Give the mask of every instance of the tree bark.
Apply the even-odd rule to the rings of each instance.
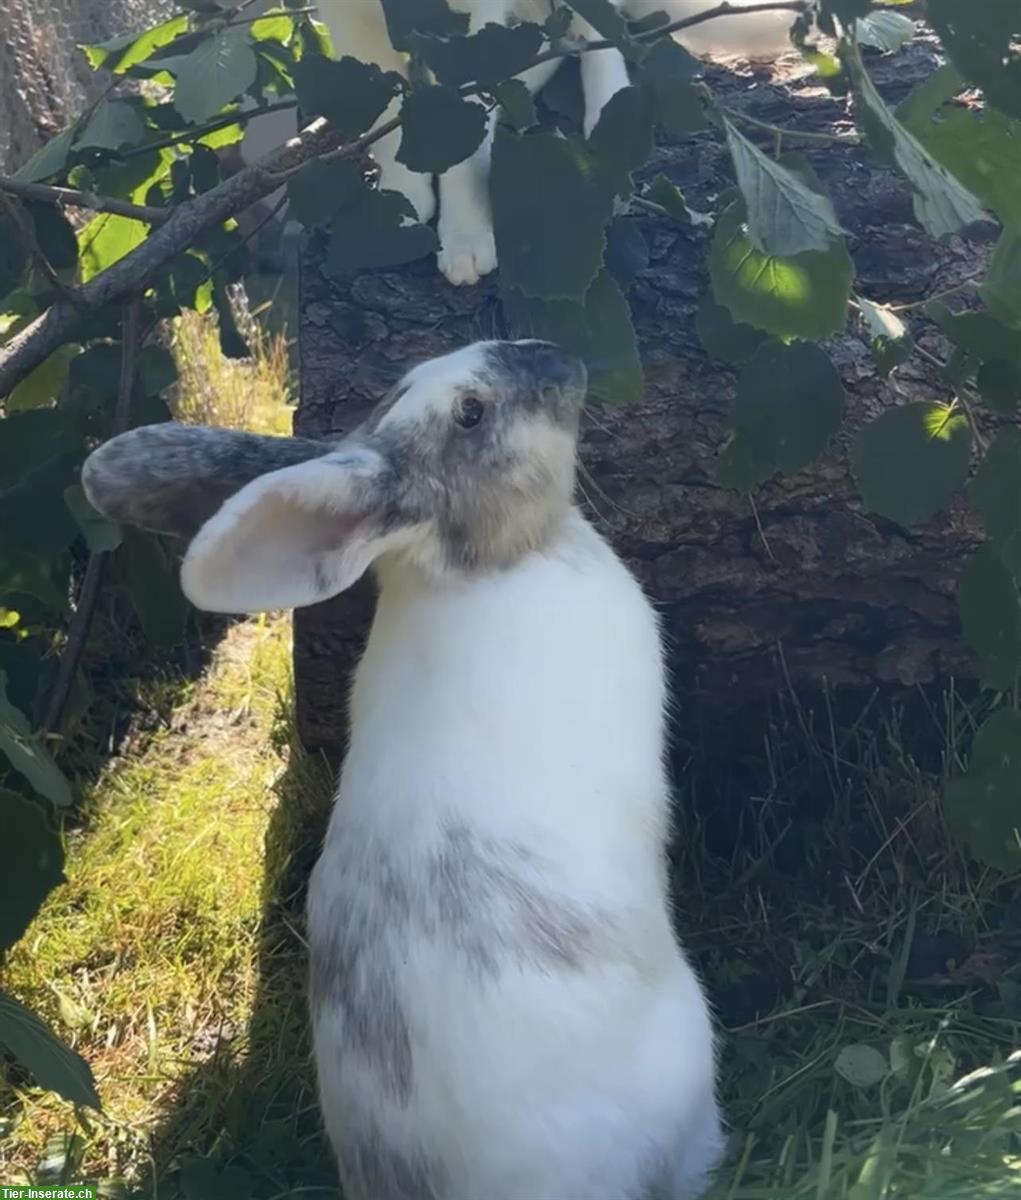
[[[695,311],[707,284],[705,263],[710,232],[645,214],[636,218],[650,249],[650,264],[628,288],[645,370],[646,396],[640,407],[588,412],[583,431],[581,495],[588,512],[635,571],[662,613],[676,688],[721,711],[769,696],[778,688],[911,686],[949,673],[970,674],[973,666],[959,635],[955,591],[960,565],[979,539],[975,521],[961,504],[925,527],[906,530],[864,512],[848,469],[848,438],[885,407],[920,398],[949,398],[938,372],[916,356],[889,380],[882,379],[858,330],[828,345],[847,390],[847,430],[830,454],[805,472],[767,484],[750,499],[720,488],[716,460],[727,438],[735,374],[706,358],[694,330]],[[411,363],[503,331],[493,282],[466,290],[448,287],[430,263],[364,274],[339,285],[321,275],[322,242],[313,238],[303,252],[301,293],[302,394],[295,432],[316,438],[348,431]],[[907,187],[865,147],[809,143],[803,150],[827,185],[849,236],[861,293],[880,302],[911,303],[955,285],[980,270],[988,245],[956,238],[934,243],[914,223]],[[349,670],[362,642],[372,605],[371,584],[364,583],[336,600],[295,614],[295,655],[299,728],[306,745],[336,748],[343,742]],[[831,97],[798,60],[787,59],[771,70],[712,70],[709,81],[725,103],[761,121],[815,133],[852,134],[846,99]],[[641,178],[665,174],[681,187],[691,208],[708,211],[733,178],[721,138],[708,132],[681,144],[661,143]],[[874,79],[889,103],[895,103],[935,68],[934,44],[924,37],[894,56],[869,60]],[[945,349],[930,325],[919,344],[942,356]]]

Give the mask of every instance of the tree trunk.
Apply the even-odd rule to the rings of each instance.
[[[923,528],[905,530],[864,512],[849,474],[846,438],[812,468],[764,486],[750,499],[719,487],[716,460],[727,438],[735,375],[706,357],[695,334],[694,313],[707,284],[705,264],[709,233],[650,214],[636,218],[650,249],[650,264],[628,288],[645,369],[646,397],[640,407],[591,411],[583,425],[581,494],[588,511],[636,573],[662,612],[676,685],[711,708],[727,710],[787,687],[910,685],[972,670],[956,621],[955,581],[962,561],[977,542],[977,529],[962,505]],[[500,309],[492,281],[466,291],[447,286],[430,263],[361,275],[341,285],[321,275],[322,242],[314,238],[304,250],[301,294],[302,395],[295,432],[316,438],[348,431],[411,363],[501,332]],[[955,238],[935,244],[916,227],[906,186],[865,147],[808,143],[806,154],[832,194],[856,261],[858,290],[875,300],[908,304],[955,285],[977,270],[987,253],[986,245]],[[299,728],[306,745],[336,748],[343,741],[348,675],[371,613],[371,584],[363,583],[346,595],[295,615],[295,655]],[[758,119],[805,131],[851,134],[845,99],[830,97],[799,61],[788,59],[772,70],[712,71],[710,81],[724,102]],[[847,387],[847,436],[887,406],[919,398],[947,397],[947,385],[917,355],[890,380],[880,378],[864,338],[854,331],[828,345]],[[708,211],[731,179],[725,147],[713,133],[679,144],[660,144],[642,179],[663,173],[681,187],[691,208]],[[871,60],[873,75],[888,102],[895,103],[934,69],[933,44],[923,38],[893,57]],[[944,348],[929,326],[919,344],[942,355]]]

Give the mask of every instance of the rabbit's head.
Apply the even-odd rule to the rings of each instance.
[[[192,538],[182,566],[182,586],[196,606],[214,611],[243,612],[308,605],[337,594],[360,577],[372,562],[386,555],[436,573],[502,569],[547,542],[570,504],[574,483],[577,431],[587,381],[583,365],[548,342],[481,342],[413,368],[359,429],[339,443],[268,437],[170,423],[140,428],[110,440],[86,459],[81,480],[92,504],[111,519]]]

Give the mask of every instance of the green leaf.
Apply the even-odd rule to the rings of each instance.
[[[861,1088],[875,1087],[885,1079],[889,1069],[885,1055],[875,1048],[864,1044],[852,1044],[842,1048],[835,1061],[834,1068],[839,1075],[854,1087]]]
[[[745,202],[748,239],[757,251],[773,257],[790,258],[810,251],[825,252],[843,232],[829,199],[807,186],[797,174],[762,153],[728,121],[723,121],[739,187]]]
[[[59,807],[69,807],[74,800],[67,780],[39,739],[33,735],[27,717],[7,699],[5,672],[0,671],[0,751],[8,760],[12,768],[26,779],[38,794]]]
[[[168,19],[138,35],[128,34],[97,44],[85,45],[81,47],[93,69],[105,68],[120,76],[132,67],[147,60],[159,49],[166,46],[188,30],[188,16],[182,13]]]
[[[850,24],[853,20],[867,16],[872,4],[872,0],[821,0],[821,12],[826,17],[835,16],[845,25]]]
[[[174,104],[184,120],[191,124],[202,124],[247,90],[255,80],[257,72],[257,59],[251,44],[242,33],[224,31],[202,41],[190,54],[174,60],[160,60],[161,64],[171,70],[176,80]]]
[[[64,856],[61,840],[55,828],[39,806],[11,791],[0,789],[0,820],[7,843],[15,852],[5,855],[4,869],[0,876],[0,954],[20,939],[48,894],[64,880],[63,868]]]
[[[121,543],[122,537],[120,527],[106,518],[89,503],[81,486],[76,484],[64,489],[63,497],[66,505],[83,536],[90,551],[94,553],[114,551]]]
[[[267,14],[254,21],[250,27],[250,36],[253,41],[270,41],[285,45],[290,43],[294,35],[295,19],[291,14],[277,12]]]
[[[330,241],[323,269],[329,275],[342,278],[360,269],[397,266],[435,252],[439,246],[433,229],[416,222],[414,210],[405,197],[395,192],[363,188],[356,199],[342,209],[332,223]]]
[[[38,151],[15,173],[14,178],[24,182],[39,182],[61,174],[67,168],[71,155],[75,134],[75,126],[71,126],[52,138]]]
[[[145,139],[146,129],[134,106],[124,101],[107,101],[99,105],[75,140],[76,147],[102,149],[116,151],[125,146],[139,145]]]
[[[180,587],[177,571],[156,536],[125,527],[118,559],[130,600],[147,638],[157,645],[172,646],[182,641],[189,607]]]
[[[1021,336],[990,313],[973,311],[954,314],[941,302],[931,302],[925,306],[925,314],[936,323],[953,343],[969,357],[982,361],[1009,360],[1021,363]]]
[[[411,34],[416,33],[445,38],[466,34],[469,24],[468,13],[453,11],[446,0],[381,0],[390,40],[395,48],[402,51],[411,51]]]
[[[871,350],[874,358],[884,377],[910,357],[914,349],[914,340],[905,323],[886,305],[881,305],[859,296],[857,302],[870,335]]]
[[[970,488],[970,498],[981,516],[990,541],[1010,569],[1017,575],[1021,575],[1021,431],[1012,427],[1001,428],[983,459]]]
[[[951,66],[944,66],[912,92],[897,110],[898,118],[928,151],[1006,224],[1021,225],[1021,161],[1016,156],[1021,135],[1021,122],[1009,118],[992,108],[978,108],[948,103],[965,85],[960,75]]]
[[[28,256],[21,230],[18,224],[0,209],[0,296],[5,296],[17,287],[23,276],[28,264]]]
[[[971,433],[965,417],[947,405],[931,403],[916,403],[888,410],[865,427],[858,436],[852,454],[852,468],[867,508],[905,526],[925,522],[948,505],[953,495],[966,482],[971,450]]]
[[[64,412],[55,408],[37,408],[30,411],[10,414],[0,422],[0,490],[7,490],[45,461],[54,457],[64,458],[80,448],[81,442],[80,436]]]
[[[959,586],[959,600],[962,626],[965,638],[979,659],[983,686],[1001,691],[1013,688],[1021,663],[1021,605],[1012,575],[1002,562],[994,547],[988,545],[981,548],[964,569]]]
[[[702,298],[696,316],[696,329],[703,348],[710,357],[740,366],[752,358],[767,337],[765,333],[748,325],[735,322],[727,309],[713,301],[710,294],[706,293]]]
[[[950,780],[946,786],[943,805],[947,822],[953,833],[967,845],[972,855],[984,865],[1013,874],[1021,868],[1021,771],[1015,763],[1008,766],[983,770]]]
[[[317,55],[305,55],[295,67],[294,74],[296,93],[303,112],[309,115],[324,115],[348,138],[354,138],[371,128],[386,110],[392,99],[402,91],[404,81],[396,72],[384,72],[375,64],[364,64],[351,57],[344,57],[336,61]]]
[[[606,247],[603,264],[617,282],[623,286],[629,283],[650,264],[649,248],[639,224],[631,218],[622,217],[613,221],[606,231]]]
[[[744,368],[738,382],[733,415],[735,438],[724,457],[723,474],[727,486],[739,486],[742,491],[779,473],[799,471],[819,456],[839,429],[844,403],[844,393],[840,378],[827,355],[818,347],[803,343],[787,345],[768,340],[759,347]]]
[[[92,187],[83,188],[102,194],[116,196],[138,204],[145,203],[152,188],[167,178],[177,156],[168,148],[133,155],[124,163],[104,165],[96,169]]]
[[[915,25],[912,19],[901,14],[880,10],[871,12],[856,21],[857,42],[890,54],[899,49],[915,36]]]
[[[32,1076],[39,1087],[55,1092],[70,1102],[97,1109],[101,1107],[91,1070],[85,1060],[59,1040],[43,1021],[8,994],[0,992],[0,1041]]]
[[[70,363],[80,351],[80,346],[66,343],[60,347],[15,387],[7,398],[6,405],[8,413],[23,412],[51,404],[57,397],[67,378]]]
[[[487,23],[476,33],[469,36],[457,36],[444,40],[434,37],[416,35],[411,39],[414,49],[433,72],[438,82],[456,88],[473,81],[483,88],[491,89],[519,74],[531,65],[543,44],[542,30],[536,25],[525,23],[510,27],[502,24]]]
[[[705,214],[699,213],[689,208],[680,189],[663,175],[659,175],[649,186],[644,194],[644,198],[661,206],[669,216],[684,225],[713,224],[712,219]]]
[[[115,214],[104,213],[98,215],[88,222],[78,235],[79,255],[82,283],[87,282],[139,246],[148,235],[149,227],[142,222]]]
[[[402,136],[396,159],[413,171],[434,174],[440,174],[471,156],[481,143],[486,133],[487,121],[486,110],[481,104],[460,98],[457,92],[443,85],[428,85],[413,89],[406,97],[401,108]]]
[[[24,474],[17,484],[0,494],[0,521],[9,538],[27,549],[50,556],[68,547],[77,535],[77,529],[62,499],[62,492],[72,475],[75,459],[60,455],[47,458],[41,464]]]
[[[976,378],[976,385],[980,394],[987,405],[999,413],[1008,414],[1015,412],[1021,402],[1021,365],[1003,360],[994,360],[980,364]]]
[[[653,84],[655,121],[674,137],[683,138],[700,131],[706,127],[705,109],[700,95],[691,84],[678,79],[657,79]]]
[[[601,271],[591,285],[582,304],[567,300],[541,300],[525,297],[518,291],[505,293],[504,302],[508,323],[522,337],[538,337],[555,342],[567,351],[583,359],[589,368],[589,398],[594,401],[616,406],[640,401],[643,390],[643,376],[629,309],[625,297],[609,272]]]
[[[60,209],[56,206],[44,203],[29,203],[24,206],[32,219],[36,240],[47,261],[58,271],[71,271],[77,264],[78,247],[74,228]]]
[[[976,772],[1011,767],[1021,770],[1021,712],[1012,707],[1003,707],[996,710],[977,731],[974,738],[969,766],[971,771]]]
[[[604,229],[612,213],[613,195],[603,175],[593,175],[590,151],[582,140],[543,133],[521,136],[500,128],[495,138],[491,182],[495,234],[503,287],[537,299],[568,299],[581,303],[600,270],[604,246]]]
[[[500,84],[496,89],[495,94],[501,108],[502,117],[517,131],[522,131],[535,125],[537,121],[536,109],[531,92],[525,83],[518,79],[512,79]]]
[[[628,87],[619,90],[604,106],[588,140],[589,147],[595,155],[595,166],[599,174],[606,176],[608,185],[618,196],[625,197],[631,194],[631,173],[642,167],[651,155],[653,140],[652,104],[650,94],[642,87]]]
[[[877,152],[895,164],[912,187],[914,212],[918,220],[930,235],[937,238],[960,230],[974,223],[988,219],[978,199],[950,174],[898,120],[885,104],[864,68],[859,53],[848,51],[847,60],[854,84],[857,112],[869,141]]]
[[[983,89],[987,102],[1011,116],[1021,118],[1021,13],[1016,0],[982,0],[981,4],[967,0],[927,0],[926,16],[938,33],[955,66],[970,82]]]
[[[844,331],[853,273],[853,264],[842,242],[834,241],[826,252],[809,252],[788,259],[766,256],[755,250],[745,230],[743,202],[735,201],[725,209],[716,222],[709,263],[714,298],[729,309],[735,319],[780,337],[821,340]]]
[[[155,344],[144,346],[139,354],[137,367],[138,377],[143,393],[148,396],[158,395],[178,381],[178,370],[173,356],[165,347]]]
[[[309,226],[326,224],[345,206],[355,200],[365,186],[361,166],[349,160],[326,162],[315,160],[304,165],[287,184],[292,216],[304,225]]]
[[[1021,231],[1008,227],[1002,232],[980,290],[983,299],[992,311],[1002,320],[1013,327],[1021,326]]]

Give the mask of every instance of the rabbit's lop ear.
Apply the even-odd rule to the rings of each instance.
[[[358,444],[259,477],[228,500],[197,534],[184,559],[181,578],[183,590],[196,606],[211,611],[238,613],[311,605],[335,595],[355,582],[379,554],[403,541],[408,525],[396,522],[390,503],[386,461],[373,449]]]
[[[232,494],[260,475],[328,453],[331,445],[303,439],[264,436],[168,422],[134,429],[103,444],[86,459],[82,471],[82,485],[91,504],[111,520],[162,533],[192,537]]]

